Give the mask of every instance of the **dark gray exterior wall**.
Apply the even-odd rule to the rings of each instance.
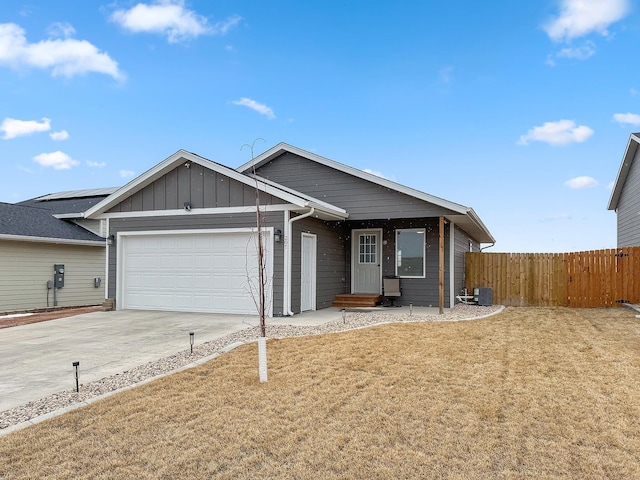
[[[222,215],[190,215],[147,217],[111,218],[109,222],[109,234],[117,235],[117,232],[147,231],[190,230],[225,228],[256,228],[256,216],[252,213],[246,214]],[[274,253],[273,262],[273,316],[283,315],[283,260],[284,256],[283,243],[273,243],[272,248]],[[117,244],[109,248],[109,298],[116,298],[117,260],[116,256]],[[284,230],[284,214],[280,212],[269,212],[264,215],[264,226]]]
[[[456,295],[462,291],[465,287],[466,279],[466,253],[470,251],[470,244],[473,252],[479,252],[480,244],[469,237],[464,231],[457,227],[455,227],[454,240],[454,292]]]
[[[288,152],[259,167],[257,173],[266,178],[346,210],[349,214],[349,220],[357,220],[381,218],[409,218],[436,217],[454,213],[449,210],[387,188]]]
[[[109,210],[109,213],[120,212],[182,209],[185,202],[190,202],[192,208],[210,208],[221,207],[250,206],[256,204],[256,197],[255,188],[194,163],[188,169],[182,164],[147,186],[140,190]],[[260,205],[283,204],[283,201],[270,195],[260,193]]]
[[[617,212],[617,247],[640,246],[640,149],[638,149],[630,168],[618,202]]]
[[[327,222],[309,217],[292,223],[292,293],[291,306],[294,313],[300,313],[301,295],[301,233],[309,233],[317,235],[316,272],[316,308],[320,309],[330,307],[336,295],[347,292],[350,279],[345,276],[345,261],[348,254],[347,245],[348,241],[344,233],[344,225],[340,222]]]
[[[350,290],[351,266],[351,229],[357,229],[382,228],[383,241],[382,260],[382,276],[395,276],[396,261],[395,244],[396,229],[415,228],[426,228],[425,242],[426,266],[425,278],[400,278],[402,296],[395,302],[400,305],[429,306],[438,306],[439,302],[439,219],[429,218],[421,218],[419,219],[375,220],[356,222],[347,222],[347,230],[349,250],[347,257],[346,273],[348,281],[348,287]],[[449,245],[448,224],[445,228],[445,243],[444,260],[445,264],[444,277],[444,284],[445,308],[449,308],[449,249],[445,246]]]

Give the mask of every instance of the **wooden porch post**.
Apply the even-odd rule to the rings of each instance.
[[[439,314],[444,314],[444,217],[440,215],[439,220]]]

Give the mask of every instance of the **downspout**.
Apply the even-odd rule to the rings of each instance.
[[[293,316],[294,314],[291,309],[292,266],[292,226],[293,222],[309,217],[315,213],[315,208],[310,206],[310,211],[306,213],[289,219],[287,223],[287,232],[285,232],[286,238],[289,240],[286,242],[285,263],[286,263],[284,283],[285,285],[286,303],[284,307],[287,316]]]

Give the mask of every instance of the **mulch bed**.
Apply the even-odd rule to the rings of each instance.
[[[30,315],[11,317],[4,318],[0,316],[0,329],[52,320],[56,319],[69,317],[81,314],[94,312],[102,310],[102,306],[87,306],[89,307],[67,308],[62,308],[44,311],[40,311],[34,312]]]

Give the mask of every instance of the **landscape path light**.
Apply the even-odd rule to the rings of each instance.
[[[194,341],[195,332],[191,332],[189,333],[190,339],[190,351],[191,355],[193,353],[193,349]]]
[[[74,368],[75,373],[76,391],[78,394],[79,392],[79,377],[78,373],[79,361],[74,361],[72,364]]]

